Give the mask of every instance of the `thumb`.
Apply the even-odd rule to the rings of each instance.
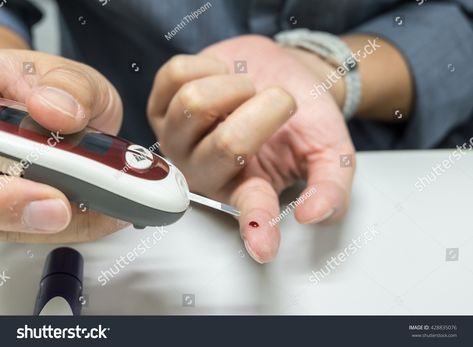
[[[56,233],[65,229],[71,221],[71,207],[66,197],[61,192],[54,188],[17,177],[9,176],[0,176],[0,231],[0,241],[4,241],[9,240],[3,232],[36,233],[43,235],[50,233]],[[21,238],[21,235],[17,235],[16,239]],[[11,237],[15,234],[10,234]]]
[[[98,72],[89,66],[66,59],[38,52],[7,50],[0,53],[0,74],[3,80],[0,84],[0,91],[3,97],[25,103],[30,114],[41,125],[51,130],[59,131],[66,134],[80,131],[89,124],[104,131],[116,133],[120,126],[122,114],[122,105],[118,93],[108,80]],[[29,73],[25,72],[25,64],[31,67]]]
[[[347,155],[339,155],[334,152],[328,153],[325,158],[317,158],[309,157],[307,163],[308,175],[307,186],[303,193],[299,196],[299,203],[295,210],[295,216],[298,221],[303,224],[317,223],[326,221],[330,222],[338,220],[346,213],[349,205],[351,188],[355,170],[355,154],[348,149],[343,153],[352,153],[347,158],[346,164],[338,161],[339,157],[346,157]]]
[[[240,225],[240,233],[248,252],[253,259],[260,263],[265,263],[271,261],[276,255],[278,251],[280,240],[280,232],[277,224],[272,225],[271,222],[279,213],[279,208],[278,195],[268,181],[257,177],[252,177],[243,182],[232,194],[231,203],[237,207],[240,211],[239,223]]]

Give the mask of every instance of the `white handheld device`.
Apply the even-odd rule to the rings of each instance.
[[[73,202],[86,204],[91,209],[128,222],[139,228],[168,225],[177,221],[184,213],[192,200],[234,215],[239,215],[238,211],[231,207],[190,193],[184,176],[174,165],[155,153],[145,148],[118,137],[104,133],[92,128],[87,128],[79,133],[68,135],[49,131],[41,126],[29,116],[24,105],[8,100],[0,99],[0,173],[0,190],[12,179],[8,176],[20,176],[30,180],[50,185],[60,190]]]

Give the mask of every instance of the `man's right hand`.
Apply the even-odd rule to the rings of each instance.
[[[118,92],[105,77],[89,66],[63,58],[29,50],[0,49],[0,97],[24,103],[32,117],[45,128],[65,134],[77,132],[89,125],[108,133],[116,134],[120,128],[122,117],[122,104]],[[124,224],[104,215],[100,215],[91,211],[86,214],[75,212],[78,208],[73,208],[64,194],[55,188],[42,184],[14,177],[0,191],[0,241],[63,243],[68,242],[78,242],[96,239],[124,227]]]

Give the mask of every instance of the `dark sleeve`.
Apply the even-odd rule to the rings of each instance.
[[[415,85],[415,102],[412,117],[404,127],[400,126],[354,120],[349,125],[355,142],[361,149],[414,148],[429,148],[437,146],[453,129],[466,122],[473,114],[473,0],[461,0],[445,1],[425,0],[424,4],[413,3],[399,7],[356,28],[353,32],[371,34],[387,40],[397,47],[404,56],[410,68]],[[400,27],[397,23],[402,23]]]
[[[15,32],[32,46],[32,37],[31,32],[32,26],[42,18],[41,12],[27,0],[8,0],[5,2],[0,1],[0,26],[6,27]]]

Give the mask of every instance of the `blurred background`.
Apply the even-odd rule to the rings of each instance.
[[[59,54],[59,29],[56,3],[52,0],[31,0],[43,13],[43,18],[40,23],[34,27],[33,33],[35,47],[39,50],[53,54]]]

